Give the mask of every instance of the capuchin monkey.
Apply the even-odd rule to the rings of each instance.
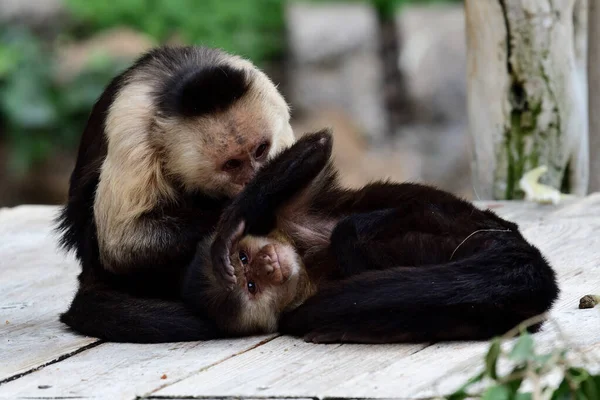
[[[554,272],[537,248],[525,241],[516,224],[504,220],[489,210],[481,210],[449,193],[420,184],[379,182],[370,184],[358,190],[343,189],[337,184],[335,171],[330,161],[332,138],[327,132],[319,132],[302,138],[266,165],[225,211],[213,237],[202,244],[196,261],[191,264],[184,286],[184,298],[191,306],[211,314],[221,329],[231,335],[274,331],[299,336],[316,343],[339,342],[379,343],[486,339],[506,332],[526,319],[548,311],[559,294]]]
[[[71,177],[68,202],[58,218],[62,247],[74,251],[82,266],[78,290],[70,307],[61,317],[61,321],[80,333],[116,342],[163,342],[210,339],[220,335],[215,323],[204,315],[196,315],[181,302],[180,294],[183,272],[194,256],[198,243],[213,232],[222,210],[232,197],[237,195],[266,161],[294,142],[288,105],[268,77],[248,61],[218,50],[200,47],[163,47],[150,51],[109,84],[93,108],[82,137],[75,167]]]
[[[308,296],[312,295],[316,287],[312,282],[300,256],[290,238],[277,230],[264,237],[244,236],[235,246],[231,260],[237,280],[233,290],[225,289],[214,272],[210,252],[211,240],[209,239],[199,246],[197,267],[190,270],[184,292],[190,303],[213,318],[219,328],[225,335],[236,336],[276,332],[279,317],[283,311],[291,310],[304,302]]]

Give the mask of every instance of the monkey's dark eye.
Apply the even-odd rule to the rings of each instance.
[[[240,251],[239,254],[239,258],[243,265],[246,265],[248,262],[248,257],[246,253],[242,251]]]
[[[256,291],[256,284],[252,281],[248,281],[247,286],[249,293],[254,294]]]
[[[223,170],[233,170],[238,168],[242,165],[242,161],[235,159],[230,159],[232,160],[228,160],[223,166]]]
[[[265,153],[269,146],[269,144],[270,143],[267,142],[263,143],[256,149],[255,154],[255,158],[261,158]]]

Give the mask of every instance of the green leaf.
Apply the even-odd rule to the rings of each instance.
[[[518,363],[521,363],[531,359],[534,355],[534,342],[532,336],[528,333],[524,333],[518,339],[509,355],[509,358]]]
[[[505,385],[513,396],[517,393],[522,383],[523,379],[524,378],[520,377],[511,380],[505,383]],[[517,374],[522,373],[525,368],[515,368],[515,370],[511,373],[513,374]]]
[[[447,400],[464,400],[468,398],[470,396],[464,391],[457,391],[452,394],[444,398]]]
[[[532,394],[530,393],[516,393],[512,400],[532,400]]]
[[[570,378],[570,382],[578,387],[580,386],[582,382],[586,381],[590,376],[588,372],[584,369],[579,367],[572,367],[567,370],[567,374]]]
[[[597,400],[595,399],[588,399],[588,398],[583,392],[578,390],[576,393],[576,400]]]
[[[534,360],[541,366],[546,366],[546,365],[548,362],[553,356],[553,354],[552,353],[547,353],[549,354],[535,355],[533,356],[533,360]]]
[[[496,385],[498,386],[493,386],[487,389],[483,395],[481,400],[510,400],[510,392],[508,388],[503,385]]]
[[[558,387],[554,392],[551,398],[551,400],[573,400],[572,395],[572,393],[567,378],[565,377]]]
[[[496,370],[498,358],[500,354],[501,349],[500,344],[500,340],[497,338],[492,341],[488,352],[485,359],[486,365],[486,373],[493,379],[497,379],[497,370]]]
[[[485,372],[483,371],[478,374],[472,377],[462,386],[447,398],[447,400],[462,400],[468,398],[467,389],[476,383],[481,381],[485,377]]]
[[[581,388],[583,393],[590,399],[600,399],[600,388],[598,385],[599,381],[593,376],[589,376],[582,384]]]

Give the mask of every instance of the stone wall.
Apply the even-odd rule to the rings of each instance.
[[[471,195],[469,158],[466,124],[466,40],[464,12],[461,4],[404,7],[397,12],[391,32],[377,17],[375,10],[364,4],[290,3],[286,15],[289,42],[288,97],[294,107],[295,114],[307,126],[305,119],[324,122],[323,114],[334,113],[337,117],[328,121],[338,132],[339,140],[350,140],[358,134],[364,137],[364,157],[349,161],[344,171],[352,174],[351,182],[363,183],[381,172],[381,166],[371,161],[362,163],[374,153],[390,167],[383,171],[391,177],[429,182],[467,196]],[[391,58],[389,40],[394,41],[398,52]],[[353,132],[346,134],[347,126],[353,126]],[[344,118],[349,122],[335,124]]]

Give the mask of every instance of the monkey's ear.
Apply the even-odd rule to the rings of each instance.
[[[161,102],[161,109],[168,114],[173,114],[188,117],[194,117],[211,113],[228,108],[234,102],[248,92],[250,85],[250,80],[246,71],[224,64],[207,66],[190,71],[180,76],[172,78],[169,86],[166,90]]]

